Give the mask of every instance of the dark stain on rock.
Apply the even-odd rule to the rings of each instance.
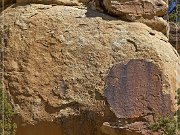
[[[169,94],[164,94],[162,90],[163,90],[163,78],[162,73],[158,67],[154,64],[145,60],[136,59],[132,59],[125,63],[125,62],[115,65],[111,68],[106,80],[106,85],[104,94],[107,99],[108,102],[114,112],[118,118],[136,118],[140,117],[154,114],[156,116],[166,116],[172,113],[171,110],[171,105],[172,103]]]

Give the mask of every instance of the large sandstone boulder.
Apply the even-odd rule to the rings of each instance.
[[[81,6],[74,7],[43,5],[30,4],[32,5],[9,7],[1,13],[0,20],[0,25],[4,25],[4,31],[0,30],[1,40],[5,48],[4,56],[5,82],[6,89],[9,93],[16,113],[15,120],[17,124],[17,135],[73,135],[116,135],[120,133],[123,135],[144,135],[153,134],[147,127],[148,123],[153,122],[157,117],[173,115],[176,108],[175,103],[175,90],[180,86],[176,83],[177,71],[177,67],[179,67],[179,56],[175,50],[168,42],[168,40],[162,33],[155,31],[143,24],[138,22],[125,22],[101,13],[96,12]]]

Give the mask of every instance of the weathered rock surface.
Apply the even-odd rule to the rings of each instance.
[[[108,11],[119,16],[124,16],[126,19],[129,16],[132,20],[137,19],[141,17],[151,19],[155,16],[164,16],[165,12],[166,13],[168,6],[166,2],[162,0],[103,0],[103,2],[105,6]]]
[[[153,29],[161,32],[167,36],[169,35],[169,23],[161,17],[155,17],[152,19],[141,19],[137,20],[137,21],[145,24]]]
[[[1,40],[4,38],[5,44],[5,82],[7,91],[9,91],[17,114],[15,120],[18,126],[16,135],[47,135],[51,134],[56,135],[92,135],[115,135],[121,131],[121,127],[123,127],[122,135],[130,134],[135,135],[144,135],[153,134],[147,130],[147,123],[162,115],[170,115],[175,109],[175,91],[178,87],[176,77],[177,69],[179,62],[179,56],[173,47],[168,43],[168,39],[161,33],[154,30],[141,23],[135,22],[125,22],[101,13],[96,12],[81,6],[74,7],[43,5],[32,4],[24,6],[15,6],[12,8],[8,8],[1,13],[0,24],[4,24],[4,35],[0,30]],[[120,126],[112,126],[114,122]],[[1,22],[4,16],[5,23]],[[118,95],[111,96],[113,92]],[[108,131],[116,132],[114,134]],[[119,99],[118,96],[124,99]]]
[[[124,127],[116,125],[118,124],[116,123],[110,124],[106,122],[105,122],[101,128],[102,133],[104,133],[106,135],[143,135],[141,134],[146,135],[161,135],[157,132],[153,132],[153,133],[147,130],[147,124],[146,126],[145,122],[135,122],[132,124],[128,124]],[[139,132],[139,129],[141,129],[141,132]]]
[[[147,25],[153,29],[161,32],[166,35],[168,35],[168,30],[169,26],[167,22],[161,18],[166,14],[168,6],[167,1],[163,0],[4,0],[5,4],[11,3],[22,4],[28,4],[32,3],[41,4],[54,5],[58,5],[75,6],[83,4],[88,5],[88,7],[93,9],[100,10],[109,14],[114,15],[121,19],[131,21],[136,21],[141,22]],[[0,8],[2,5],[2,1],[0,0]]]
[[[146,24],[152,28],[165,34],[169,33],[168,32],[168,25],[167,21],[164,20],[160,17],[163,17],[167,12],[167,10],[168,6],[167,1],[161,0],[102,0],[103,2],[104,8],[111,14],[115,15],[124,20],[133,21],[138,21],[142,22]]]

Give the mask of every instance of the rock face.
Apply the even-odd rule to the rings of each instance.
[[[102,10],[102,11],[115,16],[118,16],[119,18],[124,20],[141,22],[147,25],[153,29],[161,32],[166,35],[168,35],[169,30],[169,26],[167,22],[167,21],[162,18],[166,13],[167,11],[168,5],[166,0],[4,0],[5,4],[9,3],[26,4],[34,3],[43,4],[54,5],[58,5],[75,6],[84,4],[93,9],[98,9]],[[3,5],[2,4],[0,4],[1,7]],[[2,3],[2,1],[0,1],[0,3]]]
[[[137,21],[145,24],[153,29],[161,32],[167,36],[169,36],[169,23],[166,23],[168,22],[161,17],[155,17],[152,19],[141,19],[137,20]]]
[[[17,135],[47,135],[51,134],[56,135],[91,135],[146,135],[155,134],[147,129],[147,124],[162,115],[171,115],[175,108],[175,91],[178,87],[176,77],[177,69],[179,62],[179,56],[173,47],[168,43],[168,39],[161,33],[154,30],[139,22],[125,22],[82,6],[71,7],[63,6],[41,5],[32,4],[30,5],[9,7],[1,13],[0,20],[1,27],[3,23],[4,25],[4,31],[0,30],[1,40],[4,39],[5,53],[4,66],[5,72],[5,81],[6,89],[10,94],[16,112],[15,121],[17,124]],[[2,22],[4,16],[4,23]]]
[[[168,23],[164,20],[162,18],[167,12],[167,10],[168,6],[167,1],[159,0],[120,0],[103,0],[103,4],[105,9],[110,13],[114,15],[118,16],[122,19],[130,21],[137,21],[142,22],[146,24],[152,28],[165,34],[167,34],[168,30]]]
[[[108,11],[113,13],[119,16],[124,16],[126,18],[133,19],[137,19],[141,17],[150,19],[154,17],[155,16],[164,16],[165,12],[166,13],[168,5],[167,5],[165,1],[161,0],[127,0],[104,0],[103,2]]]

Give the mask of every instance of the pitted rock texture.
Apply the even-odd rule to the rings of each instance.
[[[35,4],[55,5],[76,6],[81,5],[85,5],[89,8],[103,12],[117,17],[122,20],[131,21],[135,21],[143,23],[155,30],[159,31],[168,36],[169,31],[169,26],[167,22],[167,21],[162,18],[167,12],[168,5],[166,0],[115,0],[4,0],[5,7],[15,3],[20,5]],[[0,0],[0,11],[3,3],[2,0]]]
[[[141,59],[150,62],[158,68],[155,73],[161,73],[163,77],[161,83],[158,80],[156,85],[156,81],[151,81],[155,88],[161,88],[156,91],[152,88],[153,92],[169,94],[168,100],[172,102],[170,111],[175,111],[175,90],[179,87],[176,83],[176,72],[179,61],[179,56],[173,47],[168,43],[168,39],[161,33],[153,30],[142,23],[134,22],[125,22],[82,6],[72,7],[35,4],[9,7],[1,13],[0,20],[0,28],[1,42],[4,38],[5,53],[4,66],[5,71],[4,82],[7,90],[10,94],[16,113],[15,120],[17,124],[17,135],[25,135],[33,130],[33,135],[45,134],[54,128],[54,132],[60,135],[84,135],[85,130],[87,135],[105,135],[101,129],[104,122],[114,122],[118,119],[112,110],[110,105],[104,96],[106,79],[110,70],[116,65],[123,65],[124,61],[135,59]],[[36,131],[38,126],[45,130]],[[48,129],[46,125],[51,125]],[[60,130],[56,130],[58,125]],[[136,116],[140,114],[135,112]],[[155,115],[158,117],[158,113]]]
[[[112,14],[119,17],[120,18],[127,21],[136,21],[141,22],[147,25],[153,29],[161,32],[166,35],[168,34],[168,29],[169,27],[167,21],[162,18],[167,12],[168,5],[167,2],[168,1],[160,0],[121,0],[99,0],[102,1],[102,4],[105,10],[111,14]]]

